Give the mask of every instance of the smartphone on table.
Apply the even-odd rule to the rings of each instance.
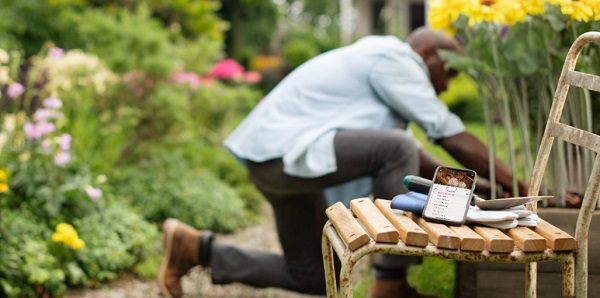
[[[455,168],[441,166],[436,169],[432,185],[429,191],[422,216],[426,221],[437,222],[452,225],[462,225],[466,221],[466,217],[472,198],[475,186],[476,178],[476,172],[472,170]]]

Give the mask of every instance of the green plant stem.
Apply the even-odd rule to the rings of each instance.
[[[512,127],[510,113],[509,101],[504,82],[504,75],[500,72],[501,64],[497,47],[498,46],[496,38],[497,33],[492,24],[489,27],[488,33],[491,33],[491,45],[495,68],[495,73],[498,79],[498,91],[500,92],[501,106],[500,112],[501,118],[506,134],[506,139],[509,150],[508,159],[509,167],[513,172],[516,172],[515,156],[512,132]],[[513,189],[513,195],[518,196],[518,180],[516,175],[513,175],[512,179]]]

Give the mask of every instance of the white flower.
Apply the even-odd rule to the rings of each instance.
[[[9,55],[5,50],[0,48],[0,64],[4,64],[8,63],[9,59]]]
[[[95,188],[89,185],[88,184],[85,188],[85,191],[88,196],[91,199],[89,200],[95,201],[101,197],[102,197],[102,190],[98,188]]]

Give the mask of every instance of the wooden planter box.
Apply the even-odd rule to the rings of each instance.
[[[457,262],[457,274],[456,297],[507,298],[524,297],[525,289],[525,264],[519,264],[461,262]],[[589,297],[600,297],[600,211],[596,210],[594,213],[589,233],[588,293]],[[538,263],[537,296],[546,298],[555,297],[562,297],[562,282],[561,267],[559,263],[551,262]],[[579,210],[575,209],[551,208],[539,208],[538,213],[540,217],[575,237],[575,226]]]

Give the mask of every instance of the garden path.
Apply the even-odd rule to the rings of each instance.
[[[199,268],[194,268],[183,280],[183,287],[186,294],[184,298],[200,297],[215,298],[229,297],[244,298],[311,298],[322,296],[305,295],[273,288],[259,289],[239,284],[235,284],[223,286],[210,284],[210,273]],[[153,280],[143,280],[132,277],[126,277],[118,281],[107,285],[99,289],[81,290],[73,290],[68,292],[67,297],[74,298],[162,298],[157,282]],[[264,218],[262,222],[248,227],[233,234],[225,235],[216,235],[220,242],[234,244],[238,246],[274,252],[281,252],[273,219],[271,208],[265,204],[264,209]],[[354,274],[359,275],[364,270],[357,266]]]

